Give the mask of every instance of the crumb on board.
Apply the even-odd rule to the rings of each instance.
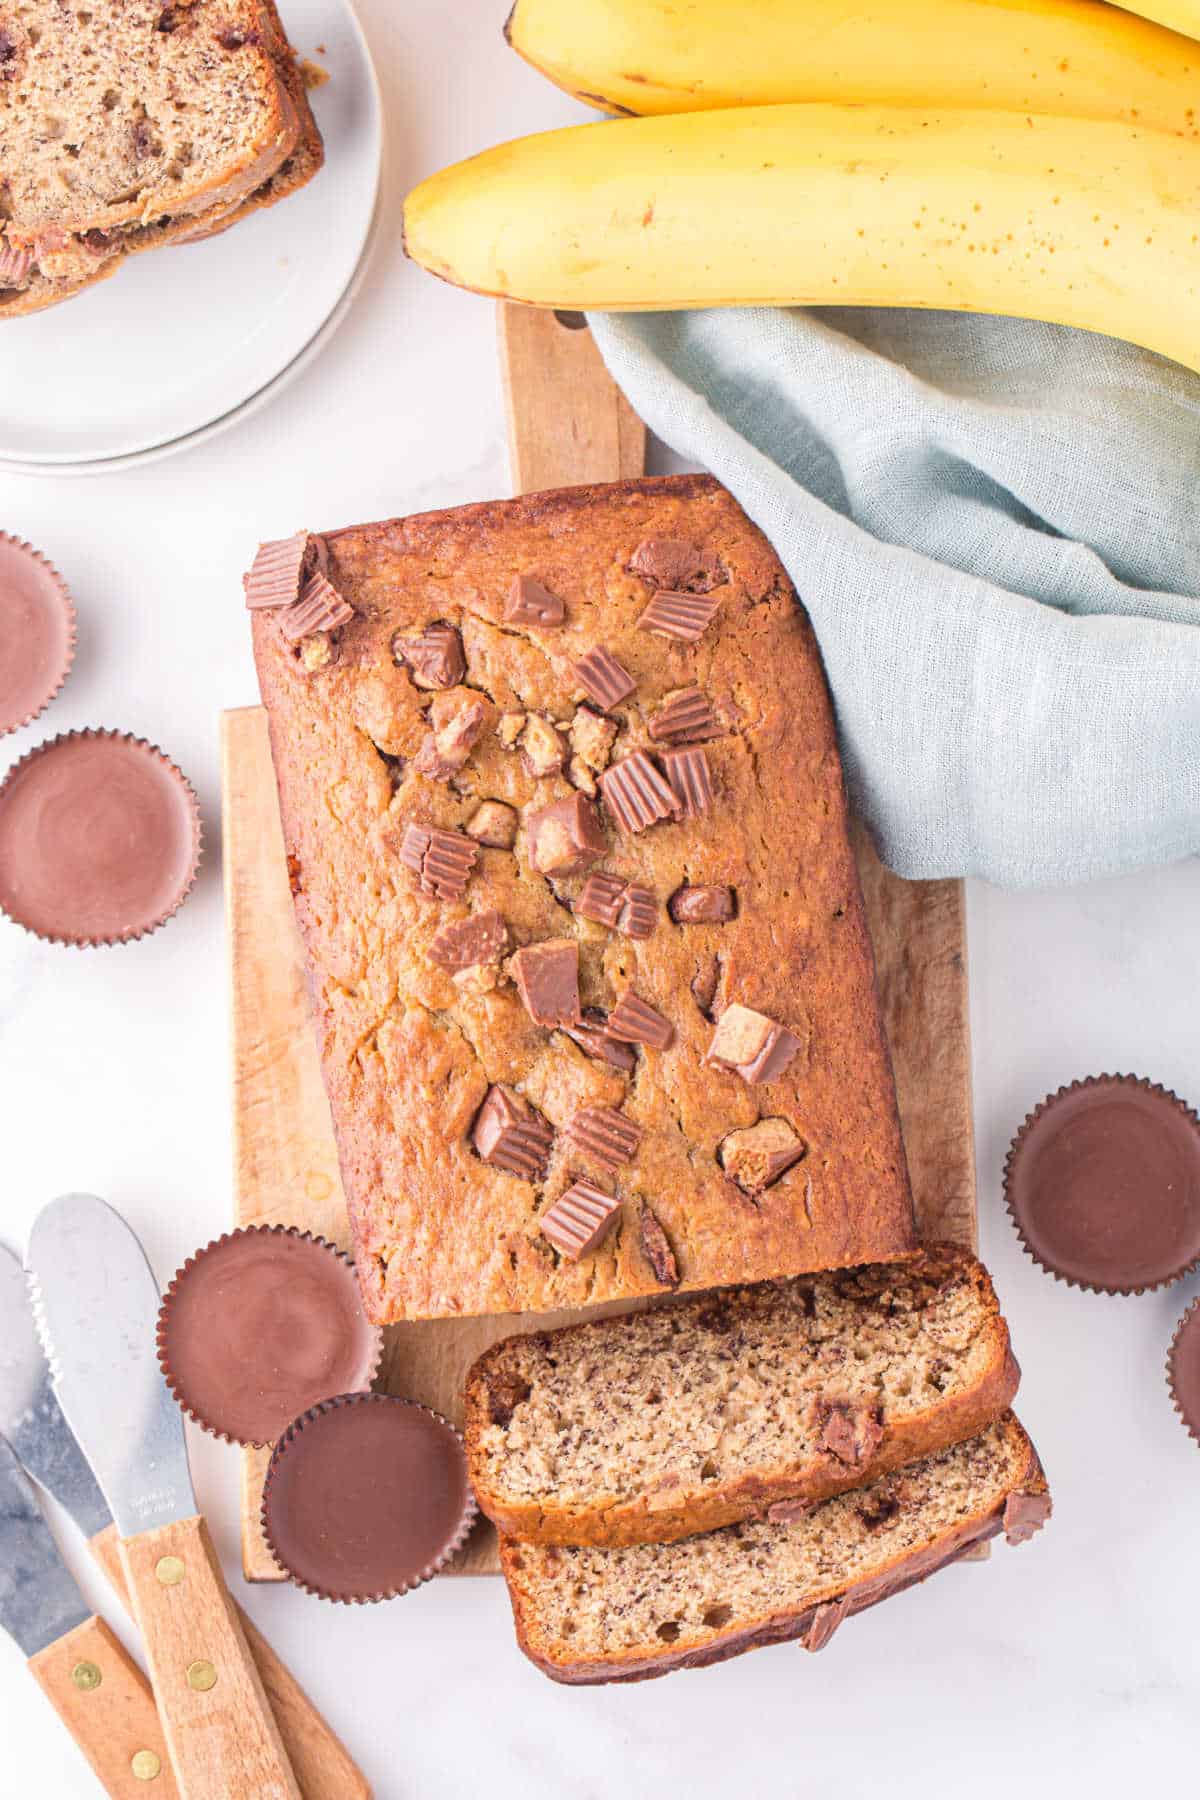
[[[331,78],[328,71],[309,58],[302,58],[299,65],[306,90],[311,92],[325,85]]]

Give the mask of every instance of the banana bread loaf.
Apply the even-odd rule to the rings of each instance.
[[[936,1245],[912,1261],[726,1290],[661,1305],[641,1314],[501,1340],[478,1360],[465,1383],[466,1440],[472,1483],[480,1505],[501,1531],[531,1542],[607,1546],[670,1541],[803,1501],[821,1500],[979,1432],[1011,1404],[1020,1375],[988,1273],[969,1251]]]
[[[565,1684],[643,1680],[681,1668],[706,1666],[753,1648],[799,1639],[810,1651],[823,1648],[843,1619],[924,1579],[1003,1529],[1010,1543],[1024,1542],[1048,1517],[1051,1503],[1038,1458],[1023,1428],[1009,1412],[980,1435],[816,1506],[791,1523],[749,1522],[676,1542],[613,1549],[537,1546],[502,1537],[501,1554],[520,1648],[547,1674]]]
[[[295,901],[366,1306],[373,1320],[552,1309],[898,1258],[915,1249],[910,1200],[827,692],[813,633],[775,556],[729,495],[708,477],[685,476],[547,493],[265,545],[246,583]]]

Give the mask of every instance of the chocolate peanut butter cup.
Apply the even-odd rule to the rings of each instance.
[[[75,647],[75,612],[65,583],[47,559],[27,542],[0,531],[0,673],[0,736],[33,721],[59,692],[70,669]]]
[[[328,1397],[368,1389],[377,1373],[383,1345],[382,1333],[366,1319],[352,1262],[324,1239],[289,1227],[263,1225],[226,1234],[189,1259],[177,1273],[162,1300],[157,1335],[159,1359],[167,1384],[182,1409],[207,1432],[230,1441],[261,1446],[274,1443],[297,1416]]]
[[[321,1598],[348,1603],[366,1603],[399,1597],[433,1577],[461,1549],[477,1516],[461,1435],[440,1415],[414,1402],[374,1393],[334,1397],[298,1418],[275,1447],[264,1484],[262,1522],[265,1539],[280,1567],[296,1585]]]
[[[1134,1294],[1157,1288],[1188,1272],[1200,1259],[1200,1119],[1182,1100],[1161,1086],[1131,1075],[1102,1075],[1075,1082],[1048,1097],[1027,1117],[1009,1151],[1004,1178],[1006,1202],[1026,1251],[1048,1272],[1074,1286],[1110,1294]]]
[[[1180,1321],[1171,1345],[1167,1365],[1168,1385],[1175,1408],[1190,1436],[1200,1444],[1200,1299],[1196,1299]]]
[[[0,909],[13,921],[49,941],[81,947],[116,944],[140,938],[167,922],[190,892],[200,860],[201,826],[197,798],[182,772],[158,749],[141,739],[106,730],[85,730],[62,735],[41,745],[16,764],[0,786]]]

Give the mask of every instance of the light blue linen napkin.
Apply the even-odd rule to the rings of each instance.
[[[1059,885],[1200,851],[1200,378],[1152,354],[1087,333],[1027,322],[914,310],[746,310],[589,316],[607,366],[651,429],[682,456],[714,472],[774,543],[813,621],[833,691],[849,788],[891,868],[910,878],[972,873],[1009,886]]]

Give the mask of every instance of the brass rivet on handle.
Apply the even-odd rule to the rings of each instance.
[[[183,1559],[173,1555],[167,1555],[160,1558],[155,1567],[155,1573],[158,1580],[164,1586],[177,1585],[184,1580],[186,1571]]]
[[[101,1669],[92,1661],[81,1661],[71,1670],[71,1678],[75,1686],[83,1692],[92,1692],[100,1686],[103,1679]]]
[[[215,1686],[217,1679],[217,1671],[210,1661],[201,1659],[194,1662],[187,1669],[187,1680],[192,1689],[199,1692],[206,1692]]]
[[[131,1760],[130,1766],[133,1776],[140,1781],[152,1781],[161,1773],[162,1764],[160,1758],[153,1750],[143,1749],[135,1753]]]

